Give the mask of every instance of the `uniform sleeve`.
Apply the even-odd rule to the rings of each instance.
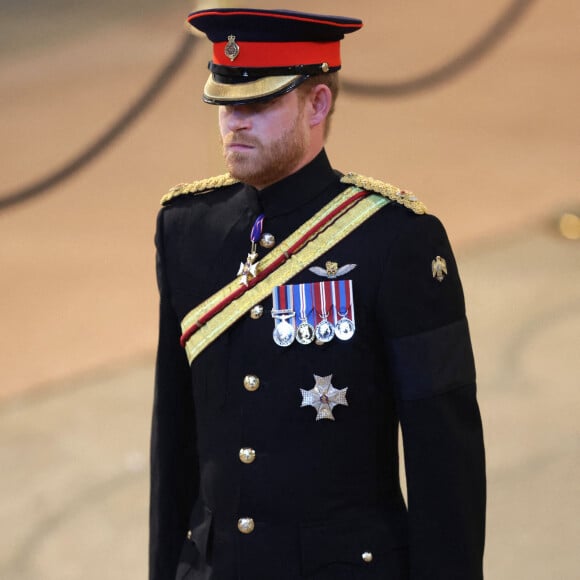
[[[156,243],[157,249],[157,275],[160,297],[159,339],[157,352],[151,442],[150,530],[149,555],[149,580],[174,580],[180,552],[185,536],[190,512],[198,490],[198,463],[195,448],[195,429],[190,372],[185,353],[179,344],[180,330],[179,321],[171,304],[168,285],[164,270],[163,251],[163,209],[157,223]]]
[[[413,216],[391,250],[384,268],[380,297],[381,326],[385,329],[385,342],[390,378],[394,388],[399,418],[402,429],[407,481],[411,580],[480,580],[483,576],[482,569],[485,523],[485,464],[481,421],[476,398],[475,371],[462,290],[455,261],[445,232],[439,221],[431,216]],[[432,273],[432,260],[441,265],[445,261],[447,272],[440,281]]]

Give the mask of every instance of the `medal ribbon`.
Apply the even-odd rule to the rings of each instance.
[[[333,283],[334,289],[339,298],[337,304],[337,318],[349,318],[354,323],[354,310],[352,302],[352,280],[335,280]],[[349,311],[352,315],[349,317]]]
[[[293,285],[291,286],[293,294],[294,302],[296,306],[296,310],[299,311],[300,321],[301,323],[305,318],[305,310],[306,306],[302,300],[301,289],[301,285]]]
[[[313,288],[315,312],[315,322],[317,324],[324,320],[333,319],[333,311],[334,309],[332,288],[330,280],[313,284],[312,283]]]
[[[338,319],[337,312],[338,311],[337,296],[335,285],[335,281],[330,281],[329,283],[330,285],[332,305],[332,321],[335,327]]]
[[[273,317],[275,312],[281,310],[280,306],[281,298],[280,293],[281,295],[281,288],[283,288],[279,286],[275,288],[274,287],[272,295],[273,303]]]
[[[293,287],[290,285],[283,285],[274,288],[272,293],[273,307],[272,316],[275,318],[283,318],[277,314],[289,313],[294,311],[294,306]]]
[[[252,227],[250,235],[250,240],[253,245],[259,242],[262,234],[263,228],[263,223],[265,215],[261,213],[256,219]]]
[[[317,315],[318,310],[316,304],[316,283],[311,283],[306,285],[305,292],[307,299],[311,305],[311,310],[309,322],[315,327],[318,324]]]
[[[323,320],[324,306],[322,303],[323,292],[322,289],[322,283],[313,283],[312,286],[312,291],[314,304],[315,318],[315,327]]]
[[[325,318],[332,320],[332,317],[334,306],[332,294],[332,286],[330,281],[322,281],[323,302]]]
[[[310,284],[298,284],[297,287],[299,295],[300,313],[301,322],[302,321],[308,322],[312,324],[312,312],[313,308],[310,288]]]

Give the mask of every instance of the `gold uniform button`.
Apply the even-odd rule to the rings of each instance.
[[[247,518],[239,518],[237,526],[239,531],[244,534],[249,534],[253,532],[255,527],[254,519],[245,517]]]
[[[239,457],[241,462],[245,464],[249,464],[253,463],[256,457],[256,453],[254,449],[250,448],[242,448],[239,452]]]
[[[362,560],[366,563],[371,563],[373,560],[373,554],[370,552],[364,552],[361,557],[362,557]]]
[[[250,316],[253,320],[257,320],[261,318],[263,314],[264,310],[264,308],[262,305],[258,304],[252,308],[250,312]]]
[[[190,540],[191,540],[192,536],[192,532],[193,531],[189,530],[187,532],[187,539]]]
[[[244,377],[243,384],[245,389],[251,392],[253,392],[257,390],[260,386],[260,380],[257,376],[253,375],[247,375]]]

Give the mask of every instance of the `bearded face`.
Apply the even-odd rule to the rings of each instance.
[[[220,107],[219,118],[223,154],[227,168],[232,176],[259,189],[263,188],[293,173],[300,168],[308,153],[310,142],[309,128],[304,116],[304,101],[293,91],[276,99],[263,103]]]

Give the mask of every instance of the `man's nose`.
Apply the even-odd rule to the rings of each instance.
[[[227,124],[230,131],[237,131],[251,129],[251,117],[249,109],[241,105],[236,106],[230,106],[226,108],[227,120]]]

